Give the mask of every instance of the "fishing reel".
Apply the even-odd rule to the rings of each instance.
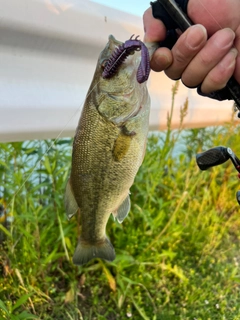
[[[240,180],[240,161],[239,159],[230,148],[225,147],[221,146],[219,146],[210,149],[204,152],[200,153],[196,155],[196,161],[199,168],[204,171],[211,167],[220,165],[224,163],[228,160],[230,159],[238,173],[238,177]],[[237,191],[236,196],[239,206],[240,204],[240,191]]]

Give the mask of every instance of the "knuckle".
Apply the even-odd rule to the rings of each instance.
[[[203,51],[201,52],[200,52],[199,56],[200,64],[204,66],[208,66],[212,61],[212,57],[211,54],[206,53],[208,52]]]
[[[224,87],[227,81],[218,75],[214,74],[216,75],[212,76],[210,74],[209,79],[209,83],[211,83],[211,86],[214,88],[220,89]]]
[[[187,63],[186,54],[185,54],[179,50],[176,50],[175,55],[174,53],[174,57],[175,63],[176,63],[182,66],[185,66]]]

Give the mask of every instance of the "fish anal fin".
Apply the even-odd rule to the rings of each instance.
[[[85,264],[91,260],[95,258],[99,258],[103,259],[107,261],[113,261],[115,258],[115,252],[114,248],[111,243],[107,237],[102,241],[95,244],[90,244],[86,242],[80,237],[78,244],[73,256],[73,263],[76,265],[81,265]]]
[[[122,223],[123,221],[127,216],[130,210],[131,204],[129,193],[127,196],[118,208],[113,214],[115,218],[116,218],[119,223]]]
[[[72,216],[75,215],[79,208],[78,209],[78,205],[76,201],[72,190],[70,178],[66,186],[64,200],[65,208],[68,219],[71,219]]]

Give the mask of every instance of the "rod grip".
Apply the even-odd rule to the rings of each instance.
[[[206,170],[211,167],[219,165],[227,161],[230,157],[226,147],[220,146],[218,146],[210,149],[204,152],[200,153],[196,155],[196,160],[198,167],[202,170]]]

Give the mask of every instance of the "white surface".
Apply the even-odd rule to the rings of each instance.
[[[141,17],[135,16],[103,6],[87,0],[51,0],[0,0],[0,109],[0,142],[30,139],[54,138],[60,136],[73,136],[84,100],[93,75],[98,55],[106,44],[109,34],[113,34],[118,40],[125,41],[133,34],[138,34],[143,38],[142,22]],[[221,124],[231,119],[231,102],[218,102],[205,98],[199,97],[194,90],[190,90],[181,85],[176,101],[176,111],[173,119],[174,127],[178,126],[179,118],[179,108],[188,96],[190,110],[185,122],[187,127],[214,125]],[[150,130],[163,129],[166,125],[166,116],[171,104],[171,87],[173,83],[163,74],[152,73],[149,82],[149,89],[152,102],[150,121]]]

